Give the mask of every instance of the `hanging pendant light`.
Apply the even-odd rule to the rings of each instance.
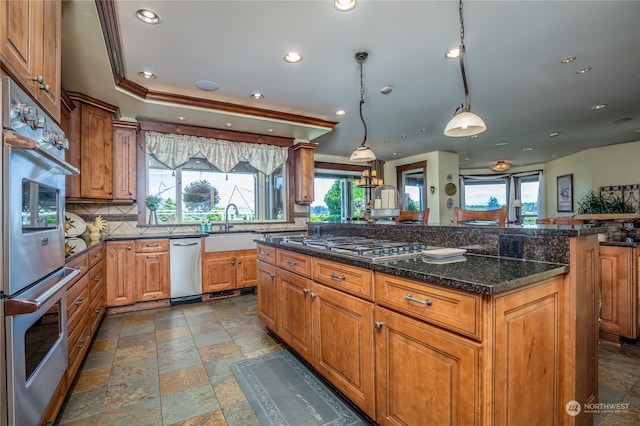
[[[355,54],[355,60],[360,66],[360,99],[359,110],[360,116],[364,129],[364,137],[360,146],[354,150],[350,157],[350,161],[359,162],[370,162],[376,160],[376,157],[372,150],[366,145],[367,133],[367,126],[363,116],[362,109],[364,102],[363,70],[363,64],[366,60],[368,56],[368,52],[359,52]]]
[[[460,31],[460,37],[459,58],[462,77],[465,94],[465,102],[457,108],[452,119],[448,123],[444,131],[444,135],[452,137],[463,137],[476,135],[485,131],[486,126],[483,120],[478,116],[470,111],[470,101],[468,84],[465,71],[464,60],[464,56],[466,52],[464,42],[464,32],[463,9],[462,0],[459,0],[459,7]]]

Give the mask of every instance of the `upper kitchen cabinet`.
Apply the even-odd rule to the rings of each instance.
[[[299,204],[309,204],[314,201],[314,152],[317,145],[309,143],[299,143],[293,146],[294,160],[295,202]]]
[[[67,155],[67,161],[79,169],[81,175],[67,177],[66,195],[68,201],[114,201],[114,153],[113,142],[114,132],[113,117],[118,108],[77,93],[69,92],[68,96],[73,102],[73,108],[70,113],[68,127],[65,131],[70,145]]]
[[[133,202],[137,198],[136,189],[136,182],[137,136],[139,128],[139,124],[134,122],[114,121],[113,146],[113,151],[114,155],[113,162],[113,201]]]
[[[0,52],[4,69],[15,78],[50,115],[55,121],[59,123],[61,102],[60,96],[61,90],[61,0],[44,1],[40,0],[0,0],[0,39]]]

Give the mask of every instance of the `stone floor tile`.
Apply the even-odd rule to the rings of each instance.
[[[162,416],[163,424],[169,425],[219,409],[219,405],[210,383],[202,386],[162,396]]]
[[[89,369],[100,368],[112,365],[115,354],[115,350],[104,352],[94,352],[90,350],[90,351],[84,361],[81,368],[89,370]]]
[[[108,384],[111,371],[111,365],[101,368],[80,370],[77,375],[73,385],[69,392],[74,393],[90,391],[107,385]]]
[[[159,354],[157,359],[159,372],[161,373],[202,364],[202,360],[199,352],[194,344],[194,346],[184,350],[178,350]]]
[[[218,401],[220,405],[223,409],[230,406],[243,401],[246,401],[246,398],[235,378],[231,377],[224,382],[214,387],[215,394]]]
[[[228,426],[261,426],[253,410],[247,401],[243,401],[225,408],[223,411]]]
[[[122,349],[137,346],[156,344],[156,332],[146,332],[148,333],[134,334],[120,337],[117,342],[117,349]]]
[[[117,409],[105,411],[101,414],[98,424],[108,426],[130,426],[156,426],[162,424],[161,401],[159,397],[142,399],[136,403],[123,406],[118,406]]]
[[[74,393],[68,395],[62,408],[58,420],[60,424],[65,424],[69,422],[93,416],[99,414],[103,409],[107,386],[103,386],[86,392]]]
[[[227,342],[223,343],[199,348],[199,352],[203,362],[213,362],[218,360],[227,358],[239,355],[241,355],[241,351],[235,343],[231,342]]]
[[[148,321],[146,322],[127,326],[123,326],[120,331],[120,337],[130,336],[131,335],[147,333],[151,332],[155,332],[155,323],[152,321]]]
[[[90,352],[95,353],[105,352],[109,351],[113,351],[116,349],[118,342],[118,338],[111,338],[107,339],[99,340],[94,340],[91,345]]]
[[[224,327],[216,320],[209,322],[190,323],[189,326],[191,332],[194,336],[196,335],[208,333],[217,331],[224,330]]]
[[[155,318],[155,315],[152,310],[145,310],[147,311],[135,312],[131,315],[126,316],[122,321],[122,326],[125,327],[125,326],[140,325],[150,322],[153,322]]]
[[[186,318],[183,315],[178,317],[172,317],[165,319],[160,319],[156,318],[155,322],[157,331],[159,330],[170,329],[180,327],[187,327],[188,325]]]
[[[178,369],[160,373],[159,379],[160,385],[160,395],[162,396],[201,386],[210,382],[209,381],[206,371],[203,365],[195,365],[195,366]]]
[[[211,332],[202,334],[194,335],[194,340],[198,348],[228,342],[232,340],[230,335],[226,331],[221,329],[221,330]]]
[[[191,337],[191,331],[187,325],[173,328],[158,329],[156,332],[156,342],[164,342],[168,341],[175,340],[187,337]]]
[[[115,353],[114,360],[114,364],[124,363],[129,362],[146,359],[155,359],[157,356],[156,347],[156,343],[151,343],[153,344],[149,344],[127,347],[121,349],[117,349]]]
[[[214,411],[207,413],[194,417],[175,423],[171,426],[227,426],[222,410],[219,409]]]

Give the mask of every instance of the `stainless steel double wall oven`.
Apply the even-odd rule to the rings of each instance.
[[[0,239],[1,245],[2,282],[1,295],[5,335],[2,340],[6,361],[1,373],[6,374],[6,394],[2,395],[3,419],[10,425],[35,425],[39,421],[65,372],[68,362],[68,349],[66,325],[66,285],[79,271],[65,267],[64,235],[65,175],[80,172],[64,160],[68,143],[59,127],[50,119],[16,83],[7,77],[2,77],[0,86],[1,98],[0,114],[2,119],[1,181],[2,195]]]

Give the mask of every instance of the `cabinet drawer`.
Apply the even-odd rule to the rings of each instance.
[[[68,333],[71,334],[87,311],[90,302],[89,295],[89,276],[85,275],[78,281],[71,288],[67,290],[67,315]]]
[[[263,245],[258,244],[257,249],[257,259],[266,262],[270,264],[276,264],[276,248],[274,247]]]
[[[376,273],[376,302],[400,312],[479,340],[481,339],[482,301],[481,296],[445,288],[419,281],[414,281],[380,273]]]
[[[75,277],[67,286],[67,288],[71,288],[69,287],[78,280],[88,271],[89,267],[88,253],[84,253],[76,258],[66,263],[65,266],[69,267],[73,269],[80,269],[80,274]]]
[[[85,317],[78,327],[74,331],[69,334],[68,348],[69,356],[69,366],[67,372],[67,381],[71,383],[81,364],[90,344],[90,327],[88,319]]]
[[[310,278],[311,276],[311,259],[309,256],[279,249],[276,251],[277,255],[277,265],[281,268],[301,275]]]
[[[90,296],[92,299],[94,294],[105,286],[105,269],[103,264],[99,264],[90,269],[89,274],[89,290]]]
[[[165,251],[169,251],[169,239],[145,239],[141,240],[135,240],[135,249],[136,253],[157,252]]]
[[[361,296],[369,300],[373,300],[373,272],[364,268],[354,267],[336,262],[313,258],[312,263],[312,270],[313,280],[350,293]]]
[[[88,254],[89,264],[90,269],[92,267],[102,260],[103,260],[104,256],[104,244],[100,244],[100,245],[96,247],[91,249]]]
[[[101,287],[100,290],[92,297],[89,310],[89,317],[91,334],[93,335],[97,330],[98,325],[104,314],[105,308],[106,303],[104,295],[104,291]]]

